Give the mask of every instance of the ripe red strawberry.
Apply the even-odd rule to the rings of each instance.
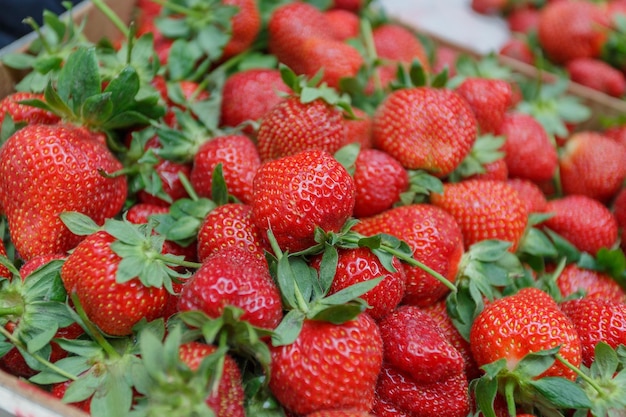
[[[535,61],[535,56],[532,50],[526,41],[517,37],[513,37],[508,40],[501,46],[499,50],[499,54],[503,56],[512,58],[523,63],[530,65],[534,65]]]
[[[0,279],[5,278],[11,279],[11,274],[8,268],[0,263]],[[3,240],[1,238],[0,240],[0,256],[2,256],[6,257],[7,255],[6,248]]]
[[[454,375],[450,378],[430,383],[419,383],[410,378],[407,374],[388,365],[384,364],[377,383],[376,394],[386,403],[395,406],[402,414],[391,414],[395,416],[452,417],[462,417],[468,414],[470,407],[468,391],[468,381],[462,373]]]
[[[130,334],[134,325],[142,319],[152,320],[160,316],[167,300],[167,290],[161,286],[145,286],[137,276],[124,282],[118,282],[116,275],[122,259],[112,248],[112,244],[117,241],[115,237],[103,230],[94,233],[84,238],[66,260],[61,270],[61,277],[68,293],[75,293],[90,320],[106,333],[115,336],[121,336]]]
[[[231,18],[231,25],[230,38],[228,42],[224,47],[221,58],[223,60],[233,57],[246,51],[255,41],[261,29],[262,23],[258,2],[255,0],[223,0],[223,5],[233,6],[237,8],[237,13]]]
[[[540,9],[533,7],[519,7],[509,13],[505,17],[508,28],[512,32],[524,34],[536,33],[539,21]]]
[[[215,208],[206,216],[201,225],[197,237],[197,245],[198,257],[201,263],[214,253],[224,248],[231,246],[237,246],[248,250],[260,259],[264,259],[264,240],[259,230],[252,220],[252,206],[239,203],[229,203]]]
[[[508,168],[504,158],[500,158],[492,162],[488,162],[482,165],[484,172],[471,175],[466,178],[468,179],[493,180],[502,181],[506,181],[508,178]]]
[[[230,135],[217,137],[202,144],[195,155],[192,169],[190,175],[190,181],[199,196],[212,198],[213,172],[218,164],[222,164],[222,172],[229,193],[244,203],[249,203],[252,198],[252,188],[254,176],[261,163],[258,150],[254,143],[249,137],[242,135]]]
[[[279,290],[269,274],[267,263],[264,259],[260,259],[247,249],[236,246],[231,246],[220,250],[207,257],[203,262],[201,266],[184,285],[181,292],[178,307],[180,311],[201,310],[213,319],[222,315],[225,306],[230,305],[243,309],[245,313],[240,317],[255,326],[267,329],[274,329],[282,318],[282,305]]]
[[[626,78],[623,73],[606,62],[599,58],[576,58],[567,62],[566,69],[569,76],[572,81],[614,97],[622,97],[626,91]]]
[[[229,354],[224,354],[224,363],[222,372],[219,382],[215,391],[211,391],[206,398],[206,403],[214,412],[216,417],[245,417],[244,400],[244,393],[241,372],[237,363]],[[216,346],[194,341],[181,344],[178,351],[181,361],[185,364],[193,371],[198,370],[205,358],[218,350]]]
[[[360,151],[355,162],[355,168],[353,176],[356,189],[356,198],[354,210],[354,216],[358,218],[366,217],[378,214],[387,209],[391,208],[394,203],[400,201],[400,194],[408,189],[409,183],[409,174],[400,163],[388,153],[375,149],[365,149]]]
[[[298,96],[291,96],[283,100],[266,113],[260,124],[257,136],[258,151],[262,161],[266,161],[290,155],[309,149],[318,149],[333,153],[346,143],[344,128],[343,113],[338,109],[320,98],[304,104]]]
[[[551,2],[541,9],[537,31],[539,44],[551,60],[558,64],[564,64],[576,58],[591,58],[600,56],[602,46],[606,40],[609,23],[608,16],[601,10],[600,6],[591,2],[568,0]]]
[[[470,151],[477,135],[476,119],[468,103],[457,93],[451,90],[428,87],[415,87],[394,91],[378,106],[373,122],[373,137],[375,147],[382,149],[398,160],[406,169],[424,169],[437,176],[444,177],[453,171]]]
[[[57,253],[55,254],[48,254],[35,257],[23,263],[19,270],[20,276],[24,279],[34,272],[39,268],[48,263],[54,260],[60,260],[65,258],[67,254],[61,253]]]
[[[610,275],[597,271],[582,268],[575,264],[568,264],[562,271],[556,279],[556,283],[563,297],[569,297],[578,291],[584,291],[584,298],[599,298],[610,299],[619,302],[626,302],[626,294],[617,282]]]
[[[42,109],[24,104],[20,104],[20,101],[35,99],[43,100],[43,94],[27,92],[15,92],[6,96],[0,100],[0,129],[5,115],[10,115],[14,123],[43,124],[53,124],[60,121],[60,117],[52,112]]]
[[[570,136],[562,150],[559,160],[561,184],[565,194],[574,194],[585,195],[607,203],[619,191],[626,176],[626,167],[623,163],[626,159],[626,147],[619,143],[596,132],[587,131],[576,133]]]
[[[342,249],[338,251],[338,261],[336,270],[329,293],[331,295],[357,283],[377,278],[383,276],[383,281],[360,297],[367,302],[370,307],[367,311],[371,317],[378,321],[393,311],[400,303],[405,295],[406,277],[403,266],[397,258],[393,259],[392,264],[396,268],[395,272],[388,271],[373,252],[368,248],[357,248],[353,249]],[[311,265],[319,270],[322,256],[317,256],[312,260]]]
[[[325,11],[324,12],[329,27],[333,32],[333,37],[340,41],[345,41],[352,38],[356,38],[359,34],[360,28],[360,22],[359,17],[356,13],[342,9],[330,9]]]
[[[106,178],[100,171],[112,173],[122,168],[121,164],[100,140],[83,129],[64,124],[52,125],[29,125],[18,131],[7,140],[0,149],[0,204],[7,217],[12,240],[21,257],[27,260],[37,255],[64,252],[74,248],[83,238],[70,232],[57,216],[64,211],[79,211],[90,217],[100,225],[107,218],[115,216],[121,209],[126,198],[127,185],[125,176]],[[52,153],[59,157],[51,158]]]
[[[306,417],[374,417],[373,415],[365,411],[358,410],[352,409],[342,409],[338,410],[326,410],[314,412],[306,415]]]
[[[514,111],[506,114],[497,134],[507,137],[503,149],[505,153],[505,159],[511,178],[521,178],[530,180],[534,182],[542,182],[552,178],[558,165],[558,157],[556,149],[543,126],[532,116]]]
[[[484,310],[477,316],[472,325],[470,335],[470,344],[476,363],[480,366],[492,363],[502,358],[506,359],[506,368],[512,372],[520,360],[528,354],[560,346],[559,354],[575,367],[581,364],[581,344],[577,333],[571,322],[559,308],[556,302],[547,293],[535,288],[524,288],[517,293],[500,298],[485,306]],[[558,360],[539,376],[559,376],[574,380],[577,375]]]
[[[361,313],[355,319],[338,324],[316,320],[305,319],[300,334],[294,342],[288,345],[270,346],[271,356],[271,377],[269,386],[276,399],[287,409],[296,414],[304,415],[321,410],[351,408],[368,412],[373,404],[375,385],[382,365],[383,349],[379,330],[374,320],[366,313]]]
[[[355,13],[359,12],[366,3],[362,0],[333,0],[331,7],[333,9],[340,9],[347,10],[351,11]]]
[[[352,119],[344,119],[345,144],[357,143],[360,144],[361,150],[368,149],[373,147],[372,130],[372,117],[364,111],[355,107],[352,109],[356,118]]]
[[[325,231],[338,231],[352,214],[355,201],[355,188],[353,179],[346,170],[330,153],[320,150],[310,150],[267,162],[260,167],[254,179],[252,204],[253,209],[252,218],[256,226],[264,233],[271,229],[281,249],[291,252],[297,252],[315,244],[314,236],[315,228],[319,227]]]
[[[621,229],[626,229],[626,186],[618,192],[611,205],[613,213],[618,225]]]
[[[221,126],[235,127],[246,121],[259,121],[263,115],[282,100],[280,93],[287,93],[291,91],[283,82],[279,71],[275,69],[269,69],[253,68],[234,73],[225,80],[222,92],[222,98],[220,120]],[[244,127],[243,133],[254,134],[252,126]]]
[[[528,213],[537,213],[545,211],[547,203],[547,199],[540,187],[535,183],[529,180],[517,178],[507,179],[507,184],[518,192],[518,195],[526,207]]]
[[[589,367],[595,358],[595,348],[598,342],[604,342],[615,349],[619,344],[626,345],[626,303],[604,298],[586,298],[571,300],[560,303],[561,310],[569,317],[578,333],[582,346],[582,361],[584,365]]]
[[[420,383],[431,383],[447,379],[455,375],[464,374],[464,363],[463,358],[456,348],[448,341],[438,328],[437,324],[432,318],[415,306],[403,305],[385,317],[379,322],[379,326],[384,348],[384,358],[385,362],[396,369],[409,375],[413,381]]]
[[[501,79],[478,77],[466,77],[460,85],[454,90],[467,100],[475,115],[479,129],[482,134],[490,133],[495,134],[499,129],[512,102],[512,91],[510,83]]]
[[[587,252],[593,256],[602,248],[610,248],[617,242],[618,230],[615,218],[606,206],[593,198],[581,195],[572,195],[550,200],[547,205],[545,212],[553,212],[554,216],[544,221],[542,225],[558,234],[570,242],[580,251]]]
[[[468,247],[483,240],[496,239],[507,241],[511,243],[510,251],[516,250],[525,231],[528,221],[528,213],[517,192],[505,182],[489,180],[465,180],[458,183],[445,183],[443,194],[431,194],[431,203],[445,210],[455,218],[461,229],[465,246]]]
[[[414,204],[407,206],[400,206],[385,211],[375,216],[364,219],[354,227],[355,231],[367,236],[371,236],[380,233],[390,234],[407,243],[413,252],[413,257],[444,277],[450,282],[454,282],[464,250],[462,234],[459,226],[452,216],[440,208],[427,204]],[[405,298],[402,303],[420,306],[430,305],[445,296],[450,291],[444,284],[427,272],[416,266],[404,265],[407,278]]]

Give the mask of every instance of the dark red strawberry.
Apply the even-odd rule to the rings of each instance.
[[[314,236],[316,227],[329,231],[338,231],[352,214],[355,200],[355,187],[353,179],[342,165],[330,153],[320,150],[310,150],[267,162],[260,167],[254,179],[252,207],[252,219],[256,226],[264,233],[271,230],[281,248],[286,251],[295,252],[305,249],[315,244]]]

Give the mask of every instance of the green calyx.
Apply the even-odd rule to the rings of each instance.
[[[121,257],[117,270],[116,280],[121,283],[137,278],[147,287],[164,287],[171,293],[175,293],[171,283],[188,277],[189,273],[178,273],[174,268],[180,266],[193,269],[198,268],[200,264],[193,262],[185,261],[183,257],[163,253],[164,236],[154,232],[154,225],[152,220],[145,224],[133,224],[124,219],[120,220],[109,218],[101,228],[88,217],[80,213],[74,212],[67,212],[60,214],[63,223],[74,233],[80,235],[88,235],[102,229],[116,239],[111,245],[111,249]]]

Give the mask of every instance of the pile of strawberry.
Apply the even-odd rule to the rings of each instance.
[[[28,52],[3,56],[3,63],[28,73],[0,106],[0,368],[95,417],[125,416],[462,417],[469,415],[497,416],[622,415],[626,407],[626,130],[616,127],[597,132],[580,128],[591,113],[577,98],[565,94],[566,83],[520,79],[490,55],[478,61],[441,46],[388,19],[379,4],[355,0],[313,2],[254,0],[139,0],[132,25],[125,26],[102,0],[92,1],[126,36],[89,42],[74,23],[46,13],[46,27]]]
[[[478,13],[490,15],[496,14],[504,18],[513,36],[501,48],[500,53],[514,58],[526,63],[548,69],[552,72],[566,77],[577,83],[614,97],[623,98],[626,92],[626,58],[624,46],[626,42],[626,2],[622,0],[605,0],[601,1],[579,0],[472,0],[471,7]]]

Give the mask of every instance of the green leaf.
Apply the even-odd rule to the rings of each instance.
[[[338,253],[337,249],[333,246],[325,244],[324,250],[320,264],[319,269],[319,280],[321,288],[322,293],[326,294],[330,289],[335,276],[338,262]]]
[[[110,93],[100,93],[87,98],[85,100],[80,108],[79,115],[84,121],[94,126],[101,126],[110,117],[113,112],[114,106],[113,101],[112,103]]]
[[[574,409],[585,408],[591,408],[592,405],[585,391],[577,384],[567,379],[558,377],[546,377],[539,379],[526,382],[536,390],[552,404],[560,408]]]
[[[611,378],[617,372],[619,364],[617,353],[605,342],[600,341],[596,346],[594,352],[594,361],[592,364],[592,372],[598,376],[605,376]]]
[[[58,329],[58,327],[55,323],[51,323],[51,325],[31,338],[27,342],[27,350],[31,353],[35,353],[39,351],[49,344],[55,335]]]
[[[69,103],[75,115],[79,113],[79,109],[88,97],[92,96],[101,92],[101,83],[97,56],[94,48],[79,47],[73,53],[69,55],[58,77],[57,87],[59,95],[65,103]]]
[[[79,212],[64,212],[59,214],[59,216],[62,221],[68,228],[71,232],[77,235],[81,236],[85,236],[90,235],[94,233],[101,228],[89,217]]]
[[[360,314],[366,310],[367,304],[362,302],[362,303],[355,302],[353,303],[346,303],[335,305],[326,306],[318,310],[311,310],[315,313],[310,315],[310,319],[331,323],[335,325],[340,325],[356,318]]]
[[[540,375],[548,369],[554,364],[560,346],[552,349],[529,353],[521,359],[515,367],[515,371],[522,375],[532,378]]]
[[[305,318],[305,316],[303,312],[296,310],[290,310],[284,317],[283,319],[273,332],[271,340],[273,346],[280,346],[292,344],[298,337],[302,328]]]
[[[474,391],[477,404],[484,417],[497,417],[494,408],[494,402],[498,389],[498,380],[495,378],[491,378],[484,376],[475,381],[474,387]]]

